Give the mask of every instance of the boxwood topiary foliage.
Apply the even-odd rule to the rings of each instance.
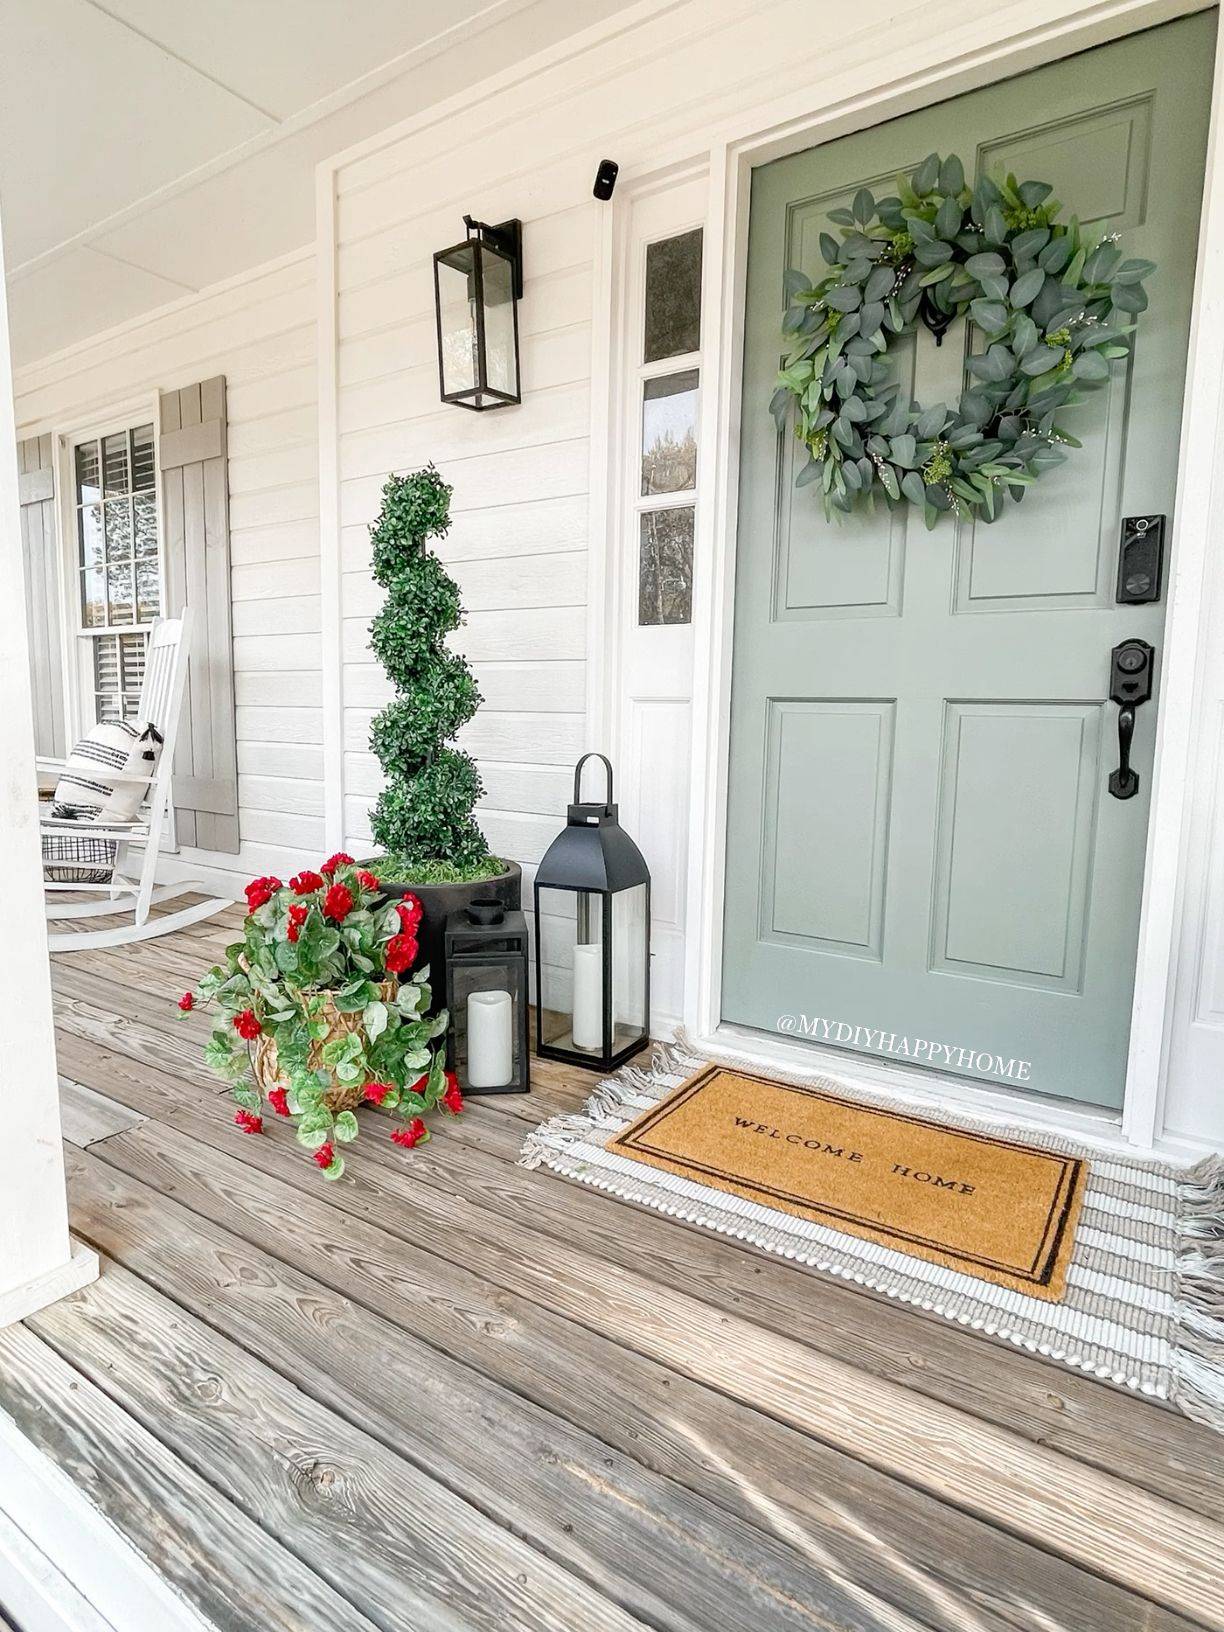
[[[466,660],[445,648],[444,640],[464,619],[457,586],[427,547],[428,539],[444,536],[449,526],[450,489],[432,465],[404,477],[392,475],[384,485],[382,509],[371,531],[373,573],[388,599],[371,625],[371,645],[398,693],[373,723],[370,742],[388,781],[374,808],[371,824],[376,841],[387,853],[410,865],[443,860],[464,868],[488,860],[489,851],[471,811],[482,790],[477,768],[469,755],[447,744],[480,705],[481,697]]]

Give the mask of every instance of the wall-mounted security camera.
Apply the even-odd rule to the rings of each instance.
[[[606,201],[612,197],[619,171],[618,162],[608,159],[602,159],[598,166],[593,188],[593,195],[597,200]]]

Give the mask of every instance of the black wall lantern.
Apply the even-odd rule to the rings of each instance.
[[[448,917],[445,931],[446,1005],[451,1017],[449,1044],[451,1063],[465,1094],[528,1092],[529,1086],[528,1008],[528,927],[523,912],[506,909],[499,900],[477,900]]]
[[[465,215],[466,241],[434,254],[434,271],[441,400],[479,411],[514,404],[521,400],[517,319],[517,303],[523,291],[521,222],[517,219],[491,226]]]
[[[639,848],[619,824],[610,762],[601,754],[585,754],[576,765],[573,802],[568,808],[566,827],[551,844],[538,867],[534,884],[537,1030],[537,1052],[542,1056],[609,1072],[641,1050],[649,1040],[650,1005],[650,875]],[[584,763],[592,757],[602,760],[607,774],[606,802],[581,802],[581,776]]]

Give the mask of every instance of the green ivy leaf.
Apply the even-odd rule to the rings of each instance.
[[[359,1128],[357,1116],[351,1111],[345,1110],[336,1116],[334,1126],[334,1137],[345,1144],[357,1138]]]

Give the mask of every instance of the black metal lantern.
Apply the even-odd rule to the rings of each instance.
[[[434,273],[441,400],[478,411],[518,403],[521,399],[516,305],[523,291],[521,222],[517,219],[490,226],[465,215],[466,241],[434,254]]]
[[[611,764],[603,754],[587,754],[576,765],[573,802],[568,808],[567,825],[549,847],[537,869],[534,888],[536,963],[537,1052],[542,1056],[609,1072],[641,1050],[649,1041],[650,949],[650,874],[638,847],[619,825]],[[607,802],[582,803],[580,790],[583,765],[592,757],[602,760],[607,773]]]
[[[448,1047],[451,1064],[465,1094],[528,1092],[529,1088],[528,1005],[528,935],[525,915],[494,900],[477,900],[448,917],[444,934],[447,1006],[451,1019]]]

